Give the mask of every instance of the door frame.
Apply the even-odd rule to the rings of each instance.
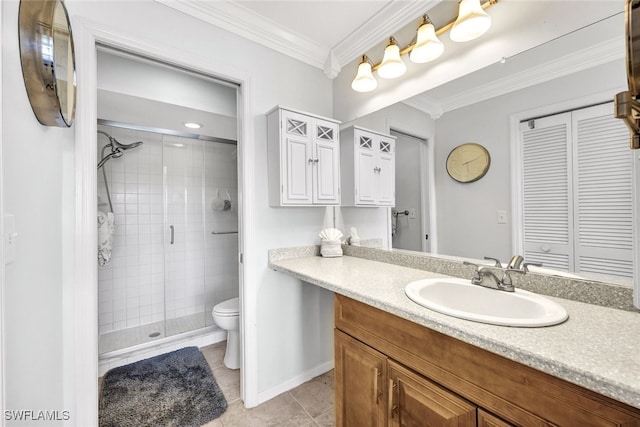
[[[2,239],[2,244],[0,244],[0,311],[4,313],[5,268],[4,243],[6,238],[4,224],[4,178],[3,166],[4,162],[2,146],[2,139],[1,132],[3,128],[2,123],[3,112],[2,109],[2,103],[0,103],[0,236]],[[5,394],[4,371],[5,351],[4,334],[4,325],[3,316],[0,312],[0,403],[0,414],[4,414],[4,401]],[[2,22],[4,5],[0,3],[0,22]],[[2,57],[0,54],[0,83],[2,80]],[[0,421],[0,427],[5,425],[4,415]],[[2,99],[2,84],[0,84],[0,99]],[[0,46],[2,41],[2,32],[0,29]]]
[[[239,85],[237,102],[238,114],[238,169],[239,263],[241,326],[241,395],[247,407],[256,406],[258,401],[257,365],[257,302],[255,288],[255,256],[251,250],[255,246],[253,229],[254,191],[252,187],[255,156],[252,142],[254,138],[253,107],[253,74],[229,65],[185,52],[148,39],[141,39],[116,31],[80,17],[72,17],[73,22],[78,82],[78,106],[75,124],[75,186],[74,271],[69,306],[64,307],[69,316],[65,319],[66,345],[71,349],[72,382],[65,390],[65,407],[73,413],[72,425],[94,425],[98,417],[98,293],[96,248],[98,243],[95,222],[97,211],[97,176],[95,172],[97,112],[97,44],[102,44],[225,80]]]
[[[420,145],[420,179],[421,221],[421,235],[425,235],[429,230],[430,240],[430,253],[437,253],[437,233],[435,171],[435,148],[433,142],[433,136],[414,129],[409,125],[400,121],[392,119],[388,119],[385,125],[386,131],[389,135],[393,131],[425,141]],[[391,221],[391,209],[389,207],[387,217],[387,233],[390,250],[392,248]],[[427,252],[427,246],[426,239],[421,239],[422,252]],[[426,189],[428,192],[428,197],[423,197]]]

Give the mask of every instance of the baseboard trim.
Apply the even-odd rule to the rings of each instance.
[[[275,397],[300,385],[316,377],[329,371],[334,368],[334,360],[332,359],[313,368],[282,383],[267,390],[263,391],[258,394],[258,404],[261,404]]]

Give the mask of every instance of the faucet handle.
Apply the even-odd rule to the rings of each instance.
[[[513,289],[513,285],[512,280],[511,273],[525,274],[525,270],[515,269],[505,269],[504,271],[504,275],[501,282],[504,286],[508,288],[509,289],[502,289],[505,290],[512,291]]]
[[[543,265],[542,263],[526,262],[524,263],[523,264],[523,272],[527,273],[529,271],[528,267],[531,266],[542,267]]]
[[[493,266],[500,268],[502,268],[502,264],[501,261],[496,258],[484,256],[485,261],[486,260],[490,260],[494,261],[495,265]]]
[[[479,265],[478,264],[467,261],[463,261],[463,265],[466,265],[475,267],[477,270],[479,267]]]

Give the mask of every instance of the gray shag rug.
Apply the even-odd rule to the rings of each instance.
[[[197,347],[187,347],[182,349],[112,369],[105,374],[99,401],[99,427],[113,427],[170,426],[181,427],[200,426],[220,416],[227,409],[227,403],[203,355]]]

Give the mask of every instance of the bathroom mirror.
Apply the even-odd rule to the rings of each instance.
[[[19,41],[21,62],[24,81],[30,103],[38,121],[46,126],[70,127],[74,120],[76,101],[75,60],[72,33],[67,11],[62,0],[21,0],[19,11]]]
[[[513,223],[518,219],[513,207],[512,192],[514,181],[511,135],[514,124],[517,132],[519,122],[510,123],[511,117],[537,110],[541,115],[518,117],[522,120],[608,102],[608,116],[613,117],[612,96],[626,86],[624,47],[624,18],[621,4],[620,12],[586,28],[524,52],[428,91],[414,99],[410,99],[358,119],[353,123],[381,131],[395,130],[427,139],[427,144],[433,144],[423,167],[431,168],[433,179],[430,183],[435,191],[427,200],[395,205],[398,210],[415,208],[419,213],[423,201],[427,213],[435,212],[435,228],[418,233],[418,247],[427,235],[437,235],[437,249],[429,251],[439,255],[478,259],[487,256],[495,257],[506,263],[514,253]],[[451,179],[446,172],[446,157],[452,148],[470,140],[485,145],[491,151],[492,167],[482,180],[469,184],[460,184]],[[599,277],[588,275],[590,280],[618,283],[630,286],[632,278]],[[443,115],[430,114],[428,102],[420,102],[420,97],[442,107]],[[398,234],[413,220],[403,215],[397,223]],[[422,107],[422,129],[412,114]],[[423,169],[412,173],[417,181]],[[580,65],[571,64],[571,59],[581,60]],[[623,149],[632,156],[623,141]],[[396,186],[396,201],[400,189]],[[506,92],[509,83],[514,87]],[[421,192],[430,186],[422,186]],[[373,128],[378,122],[380,129]],[[402,142],[398,140],[397,149]]]

